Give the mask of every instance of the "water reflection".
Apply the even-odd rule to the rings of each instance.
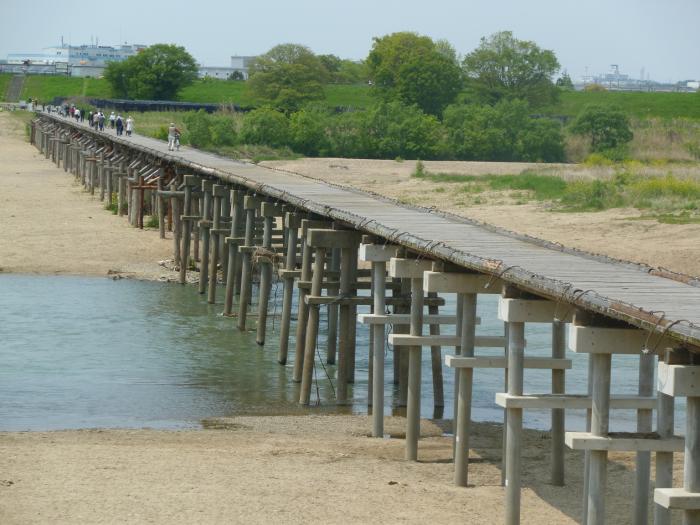
[[[254,332],[240,333],[232,320],[221,316],[222,305],[210,305],[192,288],[174,284],[75,277],[0,275],[0,430],[56,429],[93,427],[180,428],[197,426],[202,418],[226,415],[312,413],[323,411],[367,413],[368,328],[359,326],[356,381],[348,395],[352,401],[348,407],[335,407],[332,385],[336,367],[316,362],[312,401],[321,405],[304,408],[297,404],[299,386],[291,381],[292,358],[285,368],[277,363],[278,324],[272,315],[265,347],[256,346]],[[503,371],[482,369],[475,375],[473,419],[495,421],[502,419],[502,410],[494,405],[494,393],[503,389]],[[636,393],[637,361],[633,356],[614,357],[615,393]],[[482,296],[477,310],[483,321],[477,332],[484,335],[502,335],[503,324],[495,319],[496,297]],[[528,355],[548,355],[551,329],[545,325],[528,325]],[[567,374],[567,392],[585,393],[586,357],[570,353],[575,369]],[[423,395],[422,416],[434,416],[429,352],[424,352]],[[527,391],[548,392],[552,375],[546,371],[527,370],[525,381]],[[525,425],[548,429],[550,415],[545,411],[527,411]],[[387,413],[392,413],[391,401],[398,395],[392,382],[393,370],[389,351],[386,365]],[[452,417],[453,372],[445,369],[445,416]],[[632,411],[614,413],[614,430],[631,429],[636,419]],[[583,414],[569,411],[567,429],[583,428]],[[271,309],[279,315],[281,308],[281,288],[271,302]],[[318,344],[322,355],[325,347],[324,318]],[[480,354],[503,354],[499,349],[480,349]],[[448,301],[445,311],[453,312],[454,304]]]

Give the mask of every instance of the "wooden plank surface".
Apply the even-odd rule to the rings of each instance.
[[[451,260],[471,269],[502,276],[506,280],[565,303],[571,303],[630,322],[639,327],[661,331],[668,325],[667,334],[700,345],[700,288],[664,277],[648,274],[648,267],[598,258],[589,254],[565,251],[483,225],[425,209],[412,208],[353,189],[336,186],[311,178],[221,157],[186,147],[177,152],[168,152],[166,142],[137,135],[116,137],[109,132],[98,133],[81,124],[57,116],[42,116],[81,130],[94,137],[146,151],[155,157],[171,161],[198,172],[242,185],[334,219],[353,223],[361,229],[415,249],[419,247],[438,258]]]

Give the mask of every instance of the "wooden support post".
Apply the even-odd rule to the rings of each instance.
[[[195,263],[200,261],[200,228],[193,224],[193,237],[192,244],[193,242],[192,258]],[[192,215],[198,215],[200,220],[203,218],[202,213],[203,203],[202,199],[199,195],[194,198],[193,207],[193,211]]]
[[[347,401],[348,368],[349,353],[352,342],[350,338],[350,325],[352,321],[352,312],[349,304],[341,304],[339,308],[339,336],[338,359],[337,375],[336,398],[339,403],[343,403]],[[339,296],[349,296],[352,292],[352,259],[353,253],[350,248],[342,248],[341,251]]]
[[[565,453],[565,413],[564,409],[551,409],[551,423],[552,429],[551,436],[552,440],[551,459],[551,484],[555,486],[563,486],[565,482],[565,471],[564,467]],[[552,358],[561,359],[565,358],[566,346],[566,335],[565,330],[566,324],[558,320],[554,320],[552,324]],[[552,369],[551,390],[553,394],[565,394],[565,371],[562,369]]]
[[[442,368],[442,353],[441,346],[434,344],[431,348],[431,366],[433,389],[433,394],[435,414],[434,415],[435,419],[442,419],[442,410],[444,407],[444,390]],[[440,336],[440,324],[429,324],[429,331],[430,335]],[[428,309],[429,315],[439,315],[439,306],[436,304],[429,304]],[[428,292],[428,298],[437,298],[437,292]]]
[[[304,289],[298,288],[299,293],[298,302],[298,309],[296,333],[295,346],[295,358],[293,372],[293,381],[300,382],[302,377],[303,364],[304,360],[304,347],[309,308],[305,300],[307,294]],[[312,271],[312,249],[306,240],[306,235],[310,220],[302,220],[301,224],[302,230],[302,235],[301,239],[302,247],[302,259],[300,279],[304,281],[311,281]]]
[[[651,468],[651,451],[638,451],[636,455],[633,516],[632,523],[648,524],[649,516],[649,499]],[[642,354],[639,358],[639,381],[638,392],[640,396],[653,396],[653,387],[655,358],[654,354]],[[652,425],[653,411],[649,409],[639,409],[637,413],[637,431],[641,433],[648,433],[652,431]]]
[[[210,233],[212,210],[212,199],[213,183],[208,180],[203,180],[202,184],[203,200],[202,198],[201,219],[199,225],[200,236],[202,240],[199,288],[199,293],[204,294],[208,283],[210,240]]]
[[[327,308],[328,323],[327,336],[327,355],[326,360],[327,364],[336,364],[337,345],[339,308],[337,304],[329,304]],[[336,272],[340,272],[340,251],[337,247],[331,250],[330,263],[330,270]],[[340,294],[338,286],[328,287],[328,294],[332,296]]]
[[[455,472],[455,485],[464,487],[468,486],[468,464],[470,441],[471,412],[473,379],[473,368],[458,368],[459,379],[456,406],[457,410],[454,422],[455,448],[454,452]],[[456,296],[461,304],[461,319],[459,324],[460,328],[459,334],[461,351],[459,355],[469,357],[474,355],[477,295],[473,293],[460,293]]]
[[[181,250],[180,273],[180,283],[185,285],[187,271],[189,263],[189,259],[191,240],[191,234],[193,226],[193,222],[190,217],[192,213],[192,189],[199,181],[192,175],[184,175],[184,182],[183,216],[181,219],[183,223],[183,229]]]
[[[235,293],[236,287],[240,282],[240,260],[238,249],[240,236],[244,219],[243,200],[246,192],[240,190],[231,190],[231,214],[232,220],[231,224],[230,237],[225,240],[228,247],[228,259],[226,285],[224,308],[224,315],[229,316],[232,314],[233,299]]]
[[[299,403],[305,405],[310,404],[310,396],[315,358],[317,338],[319,323],[319,312],[320,304],[309,305],[307,326],[305,336],[303,370]],[[311,294],[317,296],[321,294],[325,260],[326,248],[322,247],[316,247],[312,281]]]
[[[126,198],[126,173],[118,173],[118,189],[117,198],[118,216],[122,216],[125,214]]]
[[[406,448],[405,458],[410,461],[417,461],[418,442],[420,435],[420,409],[421,387],[422,349],[420,344],[416,346],[412,345],[407,347],[408,359],[407,407]],[[422,336],[424,299],[423,280],[424,272],[432,270],[432,262],[428,260],[418,260],[399,258],[392,258],[389,262],[389,276],[407,279],[410,283],[410,290],[411,296],[409,336],[418,337]]]
[[[100,189],[100,201],[104,201],[105,197],[105,187],[106,187],[104,178],[105,174],[104,165],[104,155],[100,154],[98,158],[97,166],[98,174],[98,181]]]
[[[357,304],[351,304],[349,314],[349,331],[348,338],[349,342],[347,356],[347,383],[354,384],[355,380],[356,356],[357,320]],[[358,256],[358,250],[359,242],[350,248],[350,296],[357,296]],[[342,248],[341,250],[341,260],[342,258]]]
[[[113,201],[113,168],[111,164],[105,168],[106,190],[106,195],[108,204],[108,208],[111,208]]]
[[[395,357],[398,361],[398,375],[399,397],[397,405],[400,407],[407,407],[408,397],[408,378],[409,358],[407,348],[400,346],[397,348],[395,345]],[[401,286],[399,296],[405,298],[410,297],[410,280],[405,278],[400,279]],[[410,306],[400,305],[394,310],[398,313],[403,314],[410,313]],[[394,333],[410,333],[410,327],[399,326],[394,328]]]
[[[218,235],[219,241],[219,250],[221,262],[221,270],[223,282],[225,285],[228,278],[228,253],[225,235]],[[222,197],[221,206],[221,221],[226,224],[231,220],[231,202],[230,198],[231,196],[230,191],[227,190]]]
[[[700,525],[700,365],[698,353],[691,353],[683,349],[678,349],[666,354],[666,362],[659,364],[658,377],[658,389],[660,394],[676,397],[687,397],[686,426],[684,445],[683,488],[656,488],[653,498],[657,504],[669,509],[678,509],[682,511],[682,525]]]
[[[238,328],[243,332],[246,328],[247,313],[252,291],[252,264],[251,259],[252,253],[247,249],[242,252],[241,257],[242,272],[241,273],[241,288],[238,319]],[[244,199],[244,208],[246,217],[244,247],[241,248],[252,248],[255,223],[255,214],[258,207],[258,201],[252,196],[246,196]]]
[[[210,244],[211,248],[208,287],[208,304],[214,304],[216,299],[216,292],[219,256],[220,252],[219,231],[221,220],[222,199],[228,192],[225,186],[215,184],[212,186],[213,204],[213,213],[212,226],[210,230]]]
[[[370,336],[373,342],[372,365],[372,437],[384,437],[384,384],[385,362],[385,324],[370,324]],[[373,309],[373,315],[384,315],[386,306],[386,263],[398,253],[395,245],[383,245],[361,244],[359,254],[361,260],[371,262]]]
[[[406,460],[417,461],[418,457],[418,442],[420,434],[420,414],[422,350],[420,346],[411,346],[408,351],[409,356],[407,414],[406,451]],[[411,278],[411,313],[410,336],[422,336],[424,297],[422,275],[420,278]]]
[[[181,254],[180,250],[182,233],[181,208],[181,204],[180,197],[174,196],[170,198],[170,205],[172,213],[173,229],[173,257],[176,264],[179,264],[181,260]],[[177,187],[176,180],[178,179],[174,179],[171,185],[172,191],[175,191]]]
[[[609,408],[611,373],[611,354],[601,354],[591,354],[592,366],[592,409],[591,432],[592,436],[607,436],[609,428]],[[604,450],[592,450],[590,455],[587,522],[588,525],[603,525],[605,521],[605,498],[607,482],[607,460],[608,452]]]
[[[384,415],[384,356],[385,352],[384,325],[371,325],[371,337],[373,342],[372,393],[372,416],[373,422],[372,433],[373,437],[383,437],[384,431],[383,421]],[[385,310],[386,261],[375,259],[372,263],[372,273],[373,313],[378,314],[383,314]]]
[[[696,498],[700,498],[700,396],[695,395],[687,397],[686,426],[684,456],[684,469],[683,488],[685,492],[694,494]],[[695,508],[683,510],[683,525],[700,525],[700,506],[696,502]]]
[[[661,391],[658,391],[657,420],[657,432],[661,438],[669,438],[673,436],[674,428],[674,397]],[[655,455],[655,468],[656,472],[655,483],[655,488],[671,488],[673,485],[673,452],[657,452]],[[654,525],[671,525],[671,510],[657,503],[654,506]],[[669,353],[666,353],[665,362],[669,362]]]
[[[308,306],[305,299],[308,294],[305,289],[299,287],[298,308],[297,322],[295,344],[295,356],[293,372],[293,382],[300,382],[302,378],[303,365],[304,361],[304,352],[308,315]],[[309,281],[312,277],[312,271],[313,251],[307,240],[308,231],[313,228],[328,228],[331,224],[327,222],[315,220],[303,219],[301,222],[301,239],[302,259],[300,277],[300,281]]]
[[[520,523],[521,472],[522,424],[522,418],[523,412],[521,408],[508,408],[506,416],[506,480],[505,484],[506,496],[506,525],[515,525]],[[508,327],[508,395],[523,395],[523,372],[525,340],[524,335],[525,322],[509,322]]]
[[[164,175],[164,171],[161,167],[157,180],[157,191],[156,195],[157,203],[158,220],[159,228],[159,238],[165,239],[165,233],[166,225],[165,221],[166,217],[166,201],[160,192],[164,190],[164,183],[163,179]]]
[[[292,272],[296,269],[297,259],[298,233],[301,222],[299,214],[287,212],[284,219],[284,226],[286,234],[286,251],[283,282],[283,300],[280,325],[280,343],[278,355],[278,362],[283,365],[287,363],[291,320],[291,314],[293,298],[294,278]]]
[[[258,310],[258,320],[256,338],[257,345],[263,345],[265,341],[266,331],[267,313],[272,283],[273,260],[272,259],[272,234],[275,218],[284,214],[279,206],[267,202],[261,204],[261,214],[264,219],[264,230],[263,234],[262,247],[267,253],[263,253],[258,259],[260,271],[260,280]]]

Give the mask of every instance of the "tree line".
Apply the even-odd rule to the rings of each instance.
[[[254,60],[250,66],[247,87],[259,107],[245,116],[240,126],[227,116],[210,116],[200,113],[187,117],[188,139],[195,146],[227,145],[239,142],[289,148],[298,153],[311,156],[524,161],[565,161],[563,126],[559,120],[536,116],[539,108],[555,102],[561,89],[572,89],[570,78],[564,73],[554,80],[561,67],[553,51],[540,48],[536,43],[517,39],[511,32],[505,31],[481,39],[478,47],[462,57],[447,40],[436,40],[411,32],[400,32],[375,38],[366,60],[358,63],[329,55],[315,55],[309,48],[296,44],[280,44]],[[106,75],[116,94],[138,98],[174,97],[177,91],[196,77],[196,64],[183,47],[156,45],[121,63],[110,63]],[[593,150],[614,148],[632,139],[627,117],[607,108],[590,108],[570,130],[590,137]],[[362,110],[337,113],[324,105],[324,86],[331,82],[351,82],[368,81],[375,102]],[[621,127],[612,139],[598,135],[607,134],[612,122]]]

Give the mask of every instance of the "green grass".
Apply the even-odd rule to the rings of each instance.
[[[412,177],[436,183],[452,184],[458,187],[448,190],[441,184],[431,190],[438,193],[463,193],[472,196],[472,203],[483,203],[483,193],[488,191],[506,193],[517,205],[533,201],[547,201],[553,203],[552,210],[564,212],[589,212],[621,207],[630,207],[645,211],[644,219],[652,218],[668,224],[684,224],[700,222],[700,181],[692,178],[680,178],[670,174],[665,176],[642,176],[623,166],[611,179],[576,180],[568,181],[554,175],[543,175],[528,169],[517,175],[466,175],[447,173],[430,173],[419,162]]]
[[[559,177],[551,175],[543,175],[527,170],[518,175],[467,175],[444,173],[430,173],[422,169],[418,169],[411,176],[434,182],[451,183],[461,184],[460,192],[477,194],[486,191],[515,191],[526,192],[533,200],[552,200],[562,198],[566,191],[567,182]],[[518,198],[525,198],[522,194]]]
[[[111,98],[110,86],[104,79],[30,75],[26,79],[21,98],[37,98],[41,101],[49,101],[55,97],[88,97]],[[210,79],[201,79],[177,93],[177,100],[186,102],[205,103],[236,104],[245,107],[254,106],[254,100],[248,91],[245,82]],[[345,85],[331,84],[326,86],[326,102],[333,107],[365,107],[371,103],[370,88],[365,85]],[[4,94],[7,84],[12,75],[0,75],[0,95]]]
[[[8,73],[0,73],[0,101],[4,101],[6,98],[6,93],[11,79],[13,75]]]
[[[680,118],[700,119],[700,93],[668,93],[646,92],[561,92],[559,102],[539,111],[546,114],[574,117],[587,105],[594,104],[615,105],[631,116],[639,118],[648,118],[655,117],[667,119]]]
[[[342,84],[330,84],[325,86],[326,101],[330,107],[338,107],[363,108],[368,106],[372,103],[373,99],[369,86],[364,84],[340,85]]]
[[[111,97],[111,90],[109,84],[103,79],[86,78],[55,76],[49,76],[29,75],[25,80],[21,95],[21,99],[35,98],[42,102],[49,102],[55,97],[86,97],[107,98]]]
[[[178,94],[178,100],[187,102],[204,103],[236,104],[244,107],[253,105],[253,101],[246,88],[246,83],[242,81],[231,81],[212,79],[202,79],[196,81],[191,85],[181,90]]]

